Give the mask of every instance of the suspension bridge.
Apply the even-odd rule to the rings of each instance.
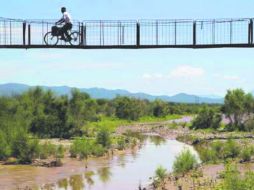
[[[77,37],[75,44],[60,40],[55,36],[50,37],[47,33],[51,32],[52,28],[55,24],[55,20],[21,20],[4,18],[0,18],[0,48],[22,48],[26,49],[33,48],[63,48],[86,49],[127,49],[162,48],[250,48],[254,47],[253,38],[253,18],[227,19],[195,20],[113,20],[104,20],[92,21],[74,22],[72,31],[76,31]],[[55,39],[59,43],[48,43]]]

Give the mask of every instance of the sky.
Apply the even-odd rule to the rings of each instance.
[[[191,94],[204,95],[224,95],[228,89],[242,88],[246,91],[254,91],[254,49],[204,49],[200,50],[186,49],[159,49],[137,50],[66,50],[60,49],[12,50],[0,49],[0,84],[7,83],[22,83],[30,85],[68,86],[85,88],[96,87],[111,89],[124,89],[133,92],[143,92],[156,95],[172,95],[183,92]],[[143,19],[199,19],[222,18],[245,18],[254,17],[254,1],[246,0],[152,0],[47,0],[40,1],[27,0],[2,0],[0,9],[1,17],[28,19],[58,19],[61,15],[59,9],[65,5],[75,20],[111,20],[130,19],[136,20]]]

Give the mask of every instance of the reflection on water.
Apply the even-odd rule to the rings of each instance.
[[[110,177],[111,179],[112,174],[109,167],[103,167],[105,168],[98,169],[97,173],[99,177],[101,182],[106,183],[110,182]]]
[[[124,169],[126,165],[126,156],[124,155],[119,155],[117,158],[117,164],[123,168]]]
[[[161,136],[154,135],[152,136],[149,137],[149,138],[152,143],[155,143],[153,144],[157,146],[164,145],[166,143],[166,139],[164,138],[159,137]]]
[[[93,177],[95,174],[93,171],[89,171],[85,173],[85,179],[89,187],[91,187],[94,183]]]
[[[58,184],[57,184],[59,188],[61,188],[65,190],[67,190],[68,186],[68,180],[66,179],[65,179],[58,181]]]
[[[54,185],[45,185],[40,189],[52,190],[119,190],[117,189],[126,190],[133,190],[138,189],[139,185],[146,186],[149,182],[149,178],[153,176],[156,169],[160,164],[171,172],[172,166],[176,156],[185,148],[189,148],[193,152],[195,152],[193,148],[189,146],[174,140],[166,140],[157,136],[151,136],[148,138],[143,138],[144,142],[140,149],[134,149],[127,152],[126,154],[114,155],[107,158],[98,158],[87,160],[88,168],[85,167],[85,163],[75,161],[66,163],[63,167],[57,168],[43,168],[19,167],[19,169],[11,168],[0,169],[0,189],[13,189],[17,184],[20,185],[32,187],[39,183],[46,182]]]
[[[115,156],[104,166],[98,168],[94,171],[89,171],[82,175],[78,176],[71,177],[69,181],[71,190],[79,190],[83,189],[94,190],[112,190],[116,189],[127,190],[134,190],[139,188],[140,182],[143,186],[148,184],[149,180],[149,177],[153,176],[156,168],[161,165],[171,170],[175,156],[179,154],[182,149],[186,148],[190,148],[191,151],[195,151],[192,147],[185,145],[182,143],[172,140],[166,140],[158,136],[151,136],[145,140],[145,143],[141,149],[137,151],[132,150],[128,154],[124,154]],[[66,181],[60,183],[65,185],[63,189],[66,189]],[[62,188],[58,182],[58,186],[56,189]]]
[[[70,182],[71,189],[76,190],[80,190],[84,188],[84,183],[83,176],[81,175],[75,175],[71,177],[69,181],[70,181],[69,184]]]

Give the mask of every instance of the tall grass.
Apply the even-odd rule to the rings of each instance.
[[[214,163],[223,162],[229,159],[238,159],[240,158],[244,162],[250,161],[252,156],[254,155],[254,150],[252,145],[242,145],[233,140],[227,140],[226,142],[220,141],[216,141],[209,143],[204,143],[200,145],[196,146],[196,148],[199,153],[201,160],[206,163]]]
[[[191,150],[185,149],[177,156],[175,162],[173,164],[173,172],[178,175],[179,174],[184,174],[189,171],[193,169],[197,166],[198,162],[196,157],[189,151]]]

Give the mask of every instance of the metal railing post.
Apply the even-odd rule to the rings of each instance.
[[[10,33],[10,37],[9,35],[10,41],[10,45],[12,45],[12,25],[10,20],[9,26],[10,32],[9,30]]]
[[[28,45],[31,45],[31,25],[29,23],[28,28]]]
[[[253,19],[250,19],[250,21],[248,29],[248,42],[249,44],[253,44]]]
[[[86,24],[82,27],[84,27],[83,34],[83,39],[84,37],[83,41],[84,39],[84,45],[87,45],[87,28]]]
[[[159,26],[157,25],[159,25],[157,20],[156,23],[156,45],[160,44],[159,43]]]
[[[80,31],[79,31],[81,35],[80,36],[80,45],[83,45],[84,43],[84,27],[82,22],[81,26],[79,23],[80,27],[79,28]]]
[[[141,23],[137,22],[136,29],[136,46],[139,47],[140,45],[140,24]]]
[[[233,40],[233,21],[231,19],[230,24],[230,44],[232,44]]]
[[[195,47],[196,43],[196,21],[194,21],[193,26],[193,44]]]
[[[175,19],[174,26],[174,37],[175,45],[177,45],[177,23]]]
[[[23,22],[23,45],[26,45],[26,22]]]

